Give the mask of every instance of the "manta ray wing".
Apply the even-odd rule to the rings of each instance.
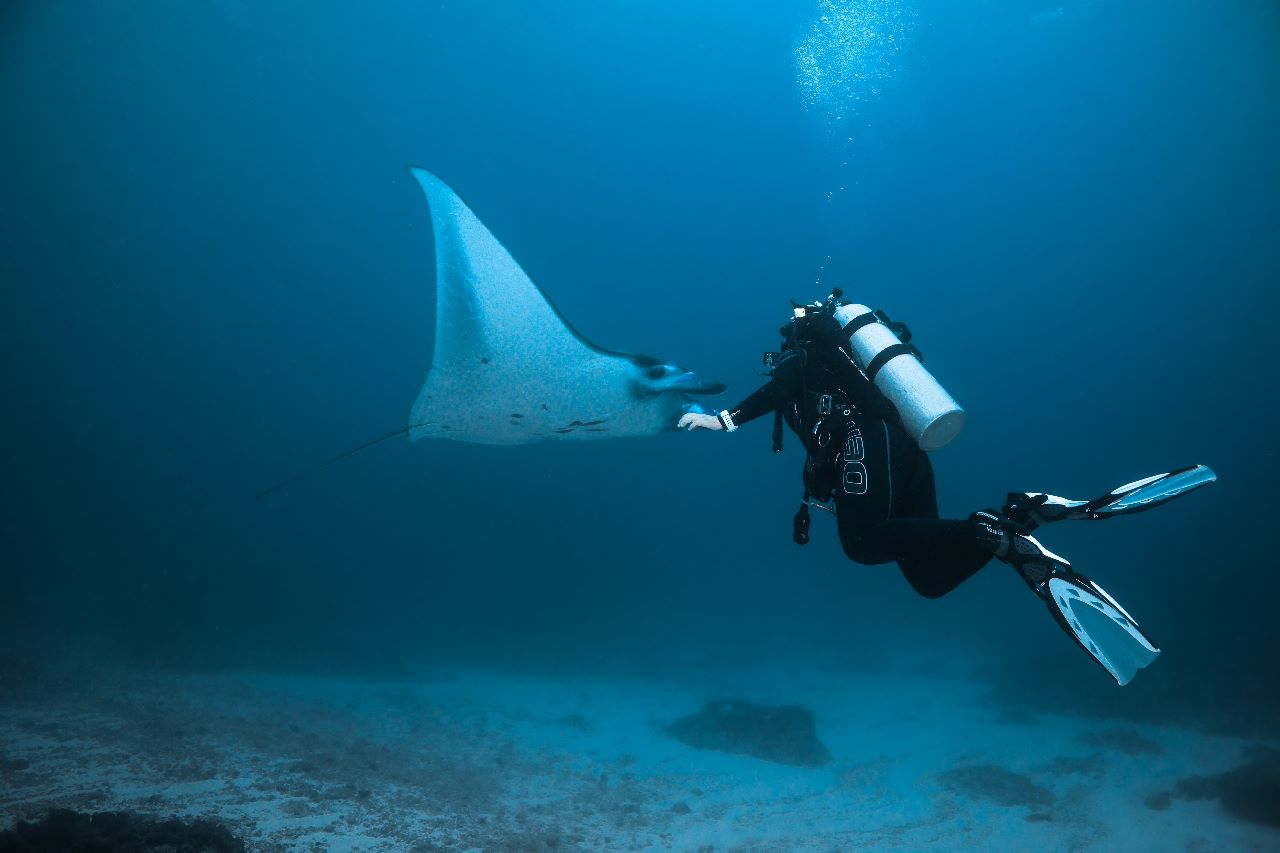
[[[408,427],[410,439],[441,438],[487,444],[519,444],[562,438],[582,439],[649,435],[671,429],[680,412],[691,407],[685,393],[717,393],[723,386],[693,381],[673,367],[646,357],[613,352],[595,346],[577,334],[489,230],[446,183],[421,168],[410,167],[428,198],[436,250],[437,309],[435,347],[427,378],[412,409]],[[679,388],[673,387],[672,374],[684,376]]]

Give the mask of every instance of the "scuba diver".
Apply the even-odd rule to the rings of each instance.
[[[1030,534],[1043,523],[1069,519],[1101,519],[1151,508],[1217,479],[1205,465],[1182,469],[1126,484],[1092,501],[1070,500],[1043,493],[1010,493],[1003,508],[978,510],[965,519],[939,518],[933,470],[926,452],[946,445],[964,426],[964,412],[924,367],[906,326],[862,305],[842,303],[838,288],[825,301],[793,306],[793,319],[782,328],[782,352],[765,354],[771,380],[734,407],[714,414],[690,410],[677,421],[680,429],[732,432],[763,415],[774,413],[774,452],[781,451],[783,421],[802,440],[806,453],[803,471],[804,497],[793,523],[793,539],[801,546],[809,541],[810,506],[834,513],[844,554],[859,564],[897,563],[910,585],[923,597],[938,598],[953,590],[993,559],[1010,564],[1033,592],[1047,603],[1058,624],[1122,685],[1160,652],[1118,603]]]

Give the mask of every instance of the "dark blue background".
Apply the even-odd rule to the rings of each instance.
[[[362,9],[297,2],[92,2],[6,3],[0,22],[4,426],[0,642],[10,656],[57,660],[121,659],[170,666],[268,666],[379,674],[446,660],[623,670],[796,654],[847,667],[888,667],[901,651],[988,676],[1012,699],[1103,713],[1139,711],[1234,728],[1273,726],[1278,693],[1270,485],[1277,479],[1273,286],[1280,281],[1280,10],[1265,2],[904,3],[916,25],[879,86],[844,124],[805,108],[794,53],[819,11],[812,3],[379,3]],[[962,515],[1023,488],[1086,498],[1129,479],[1195,461],[1214,465],[1221,483],[1157,514],[1045,532],[1043,539],[1129,606],[1167,652],[1123,692],[1072,647],[1010,572],[997,564],[941,602],[917,599],[893,568],[848,564],[823,518],[805,551],[788,539],[799,490],[797,446],[774,458],[763,422],[735,434],[515,448],[388,443],[257,502],[253,491],[402,424],[429,363],[434,303],[429,215],[405,163],[422,164],[453,184],[583,334],[607,347],[661,355],[731,384],[724,406],[751,391],[791,299],[816,299],[833,286],[910,322],[934,372],[971,413],[968,430],[935,458],[944,515]]]

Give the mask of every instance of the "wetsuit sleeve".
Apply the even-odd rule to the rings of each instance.
[[[803,367],[801,357],[793,355],[779,362],[770,381],[746,398],[736,406],[728,410],[728,414],[734,426],[739,426],[751,420],[772,412],[799,396],[801,392]]]

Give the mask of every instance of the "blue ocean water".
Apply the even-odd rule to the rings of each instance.
[[[1270,0],[1205,3],[1140,0],[827,0],[785,3],[384,2],[380,4],[9,2],[0,14],[4,426],[0,655],[9,674],[121,667],[173,673],[269,672],[363,679],[407,677],[442,666],[611,677],[823,660],[837,679],[923,659],[944,676],[972,678],[1016,708],[1272,739],[1280,737],[1271,488],[1280,476],[1273,425],[1279,374],[1271,342],[1280,270],[1280,7]],[[1048,532],[1043,540],[1125,602],[1165,653],[1122,690],[1070,643],[1006,567],[994,564],[941,601],[917,598],[894,567],[850,564],[824,517],[804,550],[790,542],[790,521],[801,494],[798,442],[775,457],[764,420],[735,433],[517,447],[391,442],[337,463],[259,501],[255,491],[402,425],[429,366],[434,325],[433,249],[428,211],[406,164],[422,165],[451,183],[584,336],[611,349],[656,354],[728,383],[723,408],[753,391],[792,300],[823,298],[834,286],[909,323],[931,369],[970,413],[966,432],[934,457],[943,516],[962,517],[1019,489],[1082,497],[1181,464],[1211,464],[1221,481],[1157,513]]]

